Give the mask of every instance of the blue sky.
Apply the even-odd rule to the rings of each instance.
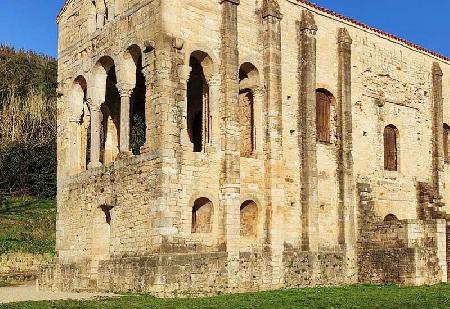
[[[404,38],[417,44],[445,55],[450,56],[450,19],[448,15],[450,11],[450,0],[444,0],[354,0],[314,0],[317,4],[377,28]],[[15,47],[29,49],[56,57],[57,49],[57,30],[55,18],[64,1],[65,0],[0,0],[2,8],[0,12],[0,42],[9,44]]]

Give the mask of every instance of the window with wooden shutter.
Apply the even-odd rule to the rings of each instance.
[[[317,140],[320,142],[330,143],[330,114],[331,98],[331,94],[329,94],[324,91],[316,91],[316,120],[317,136]]]
[[[450,126],[446,124],[444,124],[443,127],[443,149],[444,159],[445,163],[450,163],[449,152],[448,146],[449,148],[448,141],[450,129]]]
[[[390,125],[384,128],[384,162],[385,170],[392,171],[397,171],[398,167],[398,151],[397,142],[398,132],[396,126]]]

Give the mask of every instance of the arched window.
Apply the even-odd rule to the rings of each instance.
[[[449,144],[448,142],[449,140],[450,127],[448,124],[444,123],[443,128],[443,151],[445,164],[450,162],[449,153],[449,148],[448,150]]]
[[[108,56],[103,56],[98,62],[95,71],[95,93],[94,97],[95,102],[102,102],[100,107],[102,119],[100,119],[102,125],[98,128],[92,127],[93,132],[97,134],[99,133],[100,141],[100,146],[99,161],[104,164],[107,164],[115,161],[119,153],[120,119],[120,114],[121,100],[117,85],[116,67],[113,59]],[[96,163],[97,158],[91,157],[91,160]],[[95,154],[94,149],[91,149],[92,153]]]
[[[89,108],[87,105],[87,84],[85,78],[82,76],[78,76],[75,80],[72,88],[70,109],[71,115],[70,115],[73,125],[70,130],[73,130],[71,144],[73,147],[70,151],[71,159],[73,166],[71,172],[75,174],[85,170],[89,161],[89,156],[90,142],[89,138],[90,130],[90,113]]]
[[[187,129],[190,140],[193,145],[193,152],[201,152],[205,150],[205,146],[210,142],[211,125],[209,108],[209,85],[205,75],[208,68],[204,66],[211,66],[211,61],[209,57],[205,52],[197,51],[190,56],[190,66],[191,70],[187,87]]]
[[[332,101],[333,97],[331,93],[324,89],[318,89],[316,92],[316,119],[317,139],[319,142],[330,143],[330,113]]]
[[[212,230],[212,223],[213,207],[212,202],[208,199],[203,197],[196,200],[192,208],[192,220],[191,233],[210,233]]]
[[[256,237],[257,235],[258,212],[257,204],[253,201],[250,200],[243,203],[240,208],[240,235],[243,237]]]
[[[250,157],[254,152],[256,148],[255,112],[254,99],[254,89],[258,86],[259,80],[258,72],[255,66],[250,63],[245,63],[241,65],[239,72],[240,88],[239,96],[240,114],[240,138],[241,144],[240,149],[241,157]]]
[[[389,222],[398,221],[398,218],[393,214],[388,214],[384,219],[385,222]]]
[[[384,130],[384,164],[385,170],[392,171],[398,171],[398,131],[396,127],[392,125],[387,125]]]
[[[129,67],[136,70],[130,74],[133,76],[131,79],[135,85],[130,100],[130,147],[134,155],[139,155],[142,147],[146,142],[146,122],[145,111],[147,90],[145,77],[143,72],[142,57],[142,53],[140,47],[136,45],[132,45],[127,50],[126,58],[129,63]]]

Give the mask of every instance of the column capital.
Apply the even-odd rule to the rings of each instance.
[[[86,101],[87,104],[91,112],[91,113],[96,112],[100,112],[101,110],[101,104],[102,106],[103,102],[95,102],[91,99],[89,97]]]
[[[132,93],[134,89],[134,87],[130,84],[117,84],[118,92],[119,90],[120,97],[131,97]]]
[[[300,31],[308,33],[315,35],[318,29],[313,15],[310,11],[304,10],[302,12],[302,18],[299,24],[300,30]]]
[[[433,62],[432,70],[432,74],[435,76],[443,76],[443,73],[441,68],[438,62]]]
[[[352,39],[349,34],[347,29],[345,28],[340,28],[338,31],[338,43],[341,44],[346,44],[351,45],[352,43]]]
[[[280,20],[282,19],[282,15],[280,9],[280,7],[277,1],[278,0],[264,0],[263,2],[262,15],[263,19],[265,19],[270,16]]]
[[[222,3],[228,2],[232,4],[238,5],[240,4],[240,0],[219,0],[219,4],[224,4]]]

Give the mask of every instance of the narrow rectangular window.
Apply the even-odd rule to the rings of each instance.
[[[384,164],[385,170],[392,171],[397,171],[398,165],[398,160],[397,137],[397,129],[393,126],[387,126],[384,131]]]
[[[445,163],[449,163],[450,161],[448,147],[449,147],[448,143],[448,139],[450,128],[447,124],[444,124],[443,131],[443,149],[444,159]]]
[[[316,91],[316,117],[317,139],[319,142],[330,143],[330,108],[331,102],[330,95],[320,91]]]

